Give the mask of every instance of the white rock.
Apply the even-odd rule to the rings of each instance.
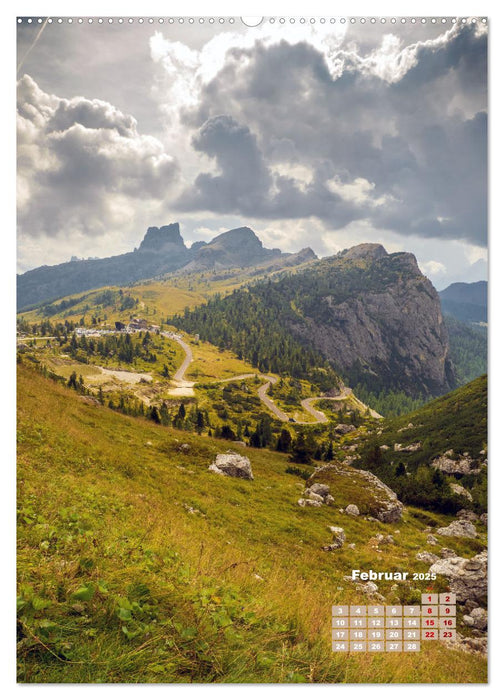
[[[437,533],[441,535],[453,537],[464,537],[473,539],[477,537],[477,533],[473,524],[466,520],[454,520],[446,527],[438,528]]]
[[[250,460],[246,457],[233,452],[229,452],[225,454],[218,454],[215,459],[215,462],[209,467],[209,471],[223,475],[250,480],[254,479],[252,472]]]

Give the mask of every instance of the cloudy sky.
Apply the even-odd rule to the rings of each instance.
[[[453,281],[475,281],[486,277],[487,239],[487,92],[486,73],[487,33],[484,23],[371,23],[271,22],[267,17],[259,27],[246,27],[239,19],[191,24],[186,22],[103,23],[57,24],[18,24],[18,272],[72,257],[104,256],[125,252],[138,245],[148,226],[179,221],[185,241],[208,240],[222,231],[246,224],[255,230],[266,246],[293,252],[309,244],[321,257],[364,241],[382,242],[389,251],[414,251],[422,269],[440,289]]]

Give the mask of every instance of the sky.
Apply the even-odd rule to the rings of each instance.
[[[241,20],[165,22],[90,22],[18,24],[18,164],[17,168],[18,272],[79,257],[108,256],[134,249],[148,228],[178,221],[185,241],[207,240],[232,227],[250,225],[266,246],[294,252],[308,245],[321,257],[363,242],[381,242],[389,252],[410,250],[438,290],[455,281],[476,281],[487,277],[487,27],[482,23],[418,22],[355,23],[264,20],[258,27],[246,27]]]

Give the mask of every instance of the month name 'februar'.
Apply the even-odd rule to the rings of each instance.
[[[352,580],[374,581],[377,580],[405,580],[409,577],[409,572],[402,572],[398,571],[392,572],[377,572],[371,569],[367,571],[356,570],[352,570]]]

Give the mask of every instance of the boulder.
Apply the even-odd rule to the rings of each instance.
[[[332,545],[331,545],[333,549],[340,548],[342,547],[346,539],[346,535],[343,528],[336,526],[330,526],[329,528],[333,535],[333,541]]]
[[[473,468],[473,462],[470,457],[466,456],[456,459],[452,459],[453,455],[453,450],[449,450],[441,456],[435,459],[431,462],[431,466],[447,474],[460,474],[460,475],[472,473],[478,473],[481,471],[478,467]]]
[[[327,484],[317,483],[313,483],[309,488],[310,491],[324,498],[330,493],[330,488]]]
[[[467,520],[454,520],[446,527],[438,528],[437,533],[441,535],[453,537],[464,537],[473,539],[477,537],[477,533],[473,524]]]
[[[324,498],[320,495],[308,489],[304,490],[304,495],[307,499],[320,502],[320,503],[324,503]]]
[[[344,435],[348,433],[352,432],[356,430],[355,426],[351,424],[339,424],[335,426],[334,431],[333,431],[335,436]]]
[[[330,488],[327,484],[319,483],[314,483],[304,490],[304,495],[306,499],[316,501],[330,505],[334,503],[334,499],[330,493]]]
[[[446,559],[457,557],[457,555],[455,551],[451,549],[447,548],[442,548],[440,553],[441,557],[441,558]]]
[[[470,600],[480,603],[485,602],[487,594],[487,558],[488,554],[486,550],[470,559],[466,559],[462,557],[455,557],[444,559],[440,559],[431,565],[429,571],[443,576],[447,578],[449,582],[449,588],[457,597],[457,602],[463,603],[468,600]]]
[[[475,522],[478,520],[478,516],[473,511],[465,509],[462,509],[456,513],[456,517],[459,519],[468,521]]]
[[[488,621],[488,616],[487,611],[483,608],[479,607],[471,610],[470,615],[472,622],[471,626],[479,630],[483,631],[487,629]]]
[[[337,462],[318,467],[307,482],[307,488],[311,489],[316,484],[322,483],[329,486],[333,494],[344,493],[347,489],[352,495],[352,505],[357,506],[360,514],[368,517],[372,517],[384,523],[398,522],[402,518],[403,506],[393,491],[370,472],[352,467]]]
[[[215,459],[215,462],[209,467],[209,471],[222,475],[240,478],[248,480],[253,480],[253,475],[250,460],[246,457],[233,452],[229,452],[225,454],[218,454]]]
[[[486,513],[482,513],[480,517],[480,520],[485,526],[486,527],[488,523],[488,514]]]
[[[433,564],[440,559],[439,558],[439,557],[433,553],[427,551],[423,551],[418,553],[417,552],[416,559],[418,560],[429,564]]]
[[[302,498],[297,501],[299,506],[304,507],[306,506],[321,507],[323,502],[322,500],[318,501],[311,499],[306,499]]]
[[[345,513],[352,516],[359,516],[360,512],[358,507],[354,504],[349,504],[345,509]]]
[[[436,545],[438,544],[438,540],[437,539],[434,535],[430,534],[427,537],[427,544],[433,546],[431,545]]]
[[[452,492],[465,498],[472,503],[473,499],[473,498],[470,492],[461,485],[456,483],[450,483],[449,486],[452,491]]]

